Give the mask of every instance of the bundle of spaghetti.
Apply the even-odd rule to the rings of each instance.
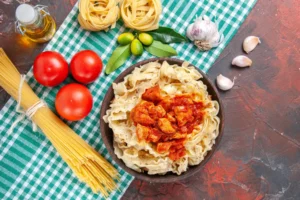
[[[108,30],[110,26],[111,27],[114,28],[117,20],[119,19],[120,15],[118,4],[118,0],[80,0],[78,5],[79,9],[79,11],[78,20],[82,28],[88,30],[93,31]]]
[[[135,29],[141,31],[148,31],[156,29],[159,27],[159,18],[162,11],[162,8],[160,0],[124,0],[121,4],[121,15],[126,27]]]
[[[100,192],[105,196],[108,196],[110,192],[116,188],[116,181],[119,177],[118,171],[106,160],[73,131],[73,130],[62,121],[46,106],[37,109],[31,118],[34,123],[39,126],[43,132],[51,142],[58,152],[70,167],[77,177],[88,185],[95,193]],[[2,48],[0,48],[0,84],[15,100],[19,99],[19,94],[21,98],[20,104],[24,110],[30,109],[39,102],[41,101],[26,82],[24,82],[22,87],[20,87],[21,75],[13,64],[6,55]]]

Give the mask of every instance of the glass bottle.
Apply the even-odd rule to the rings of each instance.
[[[15,23],[16,27],[16,31],[26,36],[31,40],[38,43],[41,43],[49,41],[54,35],[56,30],[56,24],[54,20],[50,15],[48,11],[46,6],[39,5],[35,6],[34,7],[28,4],[22,4],[17,7],[15,15],[17,20]]]

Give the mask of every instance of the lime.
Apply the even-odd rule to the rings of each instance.
[[[142,44],[138,39],[134,39],[131,43],[131,50],[132,54],[136,56],[140,56],[143,52],[143,46]]]
[[[124,45],[126,45],[133,41],[134,37],[134,36],[131,32],[128,32],[120,34],[117,40],[119,44]]]
[[[141,33],[140,35],[139,33],[138,39],[146,46],[147,46],[151,45],[153,41],[153,37],[149,34],[145,33]]]

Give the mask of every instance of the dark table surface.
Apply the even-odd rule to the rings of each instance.
[[[300,193],[300,44],[300,0],[259,0],[257,4],[235,36],[208,73],[213,81],[217,75],[222,74],[229,77],[237,77],[235,87],[227,92],[220,92],[225,108],[226,119],[225,132],[219,149],[201,171],[194,176],[179,182],[164,184],[157,184],[134,180],[122,199],[243,199],[300,199]],[[22,73],[27,72],[31,66],[36,55],[42,51],[46,44],[40,45],[29,42],[14,33],[14,12],[19,3],[27,0],[0,0],[0,45]],[[238,69],[230,66],[232,58],[243,53],[241,45],[244,38],[250,35],[260,36],[262,43],[250,55],[254,63],[252,67],[245,69]],[[48,5],[50,11],[55,18],[58,25],[60,25],[76,2],[75,0],[31,0],[30,3]],[[0,107],[1,109],[9,97],[2,89],[0,95]]]

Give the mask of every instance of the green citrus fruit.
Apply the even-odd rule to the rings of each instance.
[[[128,32],[120,34],[117,40],[119,44],[124,45],[126,45],[133,41],[134,37],[134,36],[131,32]]]
[[[131,43],[131,50],[132,54],[136,56],[140,56],[143,52],[143,46],[142,44],[138,39],[134,39]]]
[[[153,41],[153,37],[149,34],[145,33],[141,33],[140,35],[139,33],[138,39],[146,46],[147,46],[151,45]]]

